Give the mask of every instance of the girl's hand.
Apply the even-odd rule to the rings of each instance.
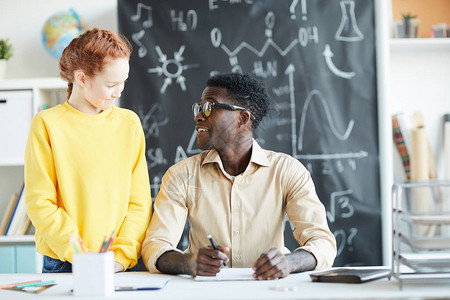
[[[115,262],[114,267],[114,271],[115,273],[122,272],[124,269],[124,267],[120,264],[121,263]]]

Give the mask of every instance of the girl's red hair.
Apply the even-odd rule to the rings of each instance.
[[[72,92],[74,77],[74,71],[81,70],[89,77],[101,72],[104,66],[106,58],[130,58],[131,50],[131,45],[125,37],[117,34],[112,31],[94,28],[83,33],[77,38],[73,39],[69,45],[64,50],[60,62],[60,76],[64,79],[68,81],[67,97],[69,98]]]

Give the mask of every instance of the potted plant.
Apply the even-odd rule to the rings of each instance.
[[[395,22],[395,36],[398,38],[417,38],[418,36],[418,28],[420,21],[421,20],[418,20],[416,15],[413,15],[409,13],[404,13],[406,14],[402,14],[402,20],[398,21]]]
[[[6,61],[11,57],[12,57],[13,52],[12,45],[9,41],[9,39],[5,38],[7,39],[0,39],[0,78],[3,78],[5,73],[6,67]]]

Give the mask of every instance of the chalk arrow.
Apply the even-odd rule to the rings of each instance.
[[[325,154],[300,154],[294,157],[298,159],[315,160],[321,160],[328,159],[326,160],[337,159],[354,159],[352,158],[359,159],[364,158],[368,156],[368,152],[361,150],[362,151],[351,153],[345,153]]]
[[[185,70],[192,68],[196,68],[200,66],[197,64],[193,64],[191,65],[185,65],[182,67],[184,71]]]
[[[284,73],[286,75],[293,73],[295,70],[295,68],[293,64],[289,64]]]
[[[334,55],[330,48],[330,47],[327,43],[325,46],[325,51],[324,49],[323,55],[325,58],[327,64],[332,73],[334,73],[336,76],[341,77],[346,79],[350,79],[354,77],[356,73],[352,72],[345,72],[338,69],[334,64],[332,60],[332,58]]]
[[[158,54],[159,58],[159,60],[158,58],[159,62],[164,63],[167,59],[167,55],[163,54],[163,53],[160,47],[159,46],[155,46],[155,48]]]
[[[295,93],[294,86],[294,80],[293,73],[295,72],[295,68],[293,64],[289,64],[287,68],[284,73],[284,74],[289,76],[289,89],[290,93],[291,109],[294,105],[295,106],[295,98],[294,91]]]
[[[160,93],[164,93],[168,85],[172,84],[172,79],[170,78],[166,78],[164,81],[163,86],[161,88]]]
[[[185,47],[183,44],[178,51],[174,53],[174,59],[179,62],[183,61],[185,59],[182,56],[183,53],[185,49]]]
[[[293,73],[295,72],[295,68],[293,64],[289,64],[287,68],[284,73],[284,74],[289,76],[289,87],[290,97],[291,119],[291,128],[292,150],[292,154],[294,158],[297,153],[297,144],[296,123],[295,98],[294,81]]]
[[[149,73],[158,73],[158,76],[161,76],[163,71],[162,67],[158,66],[154,68],[150,68],[146,71]]]
[[[185,79],[186,80],[184,76],[179,76],[176,81],[177,81],[177,82],[180,86],[183,91],[186,91]]]

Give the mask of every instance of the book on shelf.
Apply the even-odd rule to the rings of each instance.
[[[21,191],[18,198],[15,208],[10,219],[9,224],[6,230],[5,235],[10,236],[18,235],[25,223],[27,218],[27,214],[25,202],[25,198],[24,185],[22,185]]]
[[[26,218],[26,219],[22,226],[17,233],[17,235],[26,235],[30,231],[31,221],[27,215]]]
[[[13,194],[5,211],[3,215],[3,216],[0,227],[0,235],[5,235],[7,229],[11,219],[11,217],[16,206],[18,198],[19,198],[19,194]]]
[[[396,114],[392,116],[393,139],[402,161],[403,167],[407,181],[411,179],[410,174],[410,150],[411,152],[410,143],[410,130],[407,124],[404,116],[400,113],[401,114]]]
[[[24,191],[24,185],[23,183],[17,199],[14,205],[11,215],[7,221],[7,225],[5,230],[4,235],[8,235],[11,231],[11,225],[17,210],[18,210],[19,204]]]

